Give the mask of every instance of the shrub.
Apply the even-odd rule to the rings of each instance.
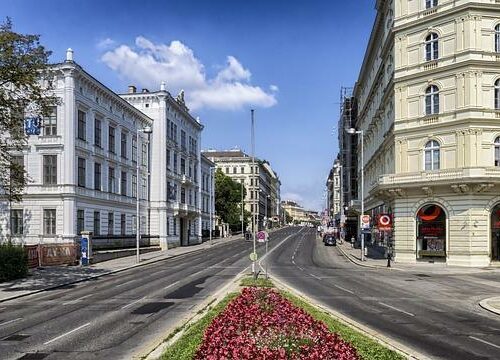
[[[4,244],[0,244],[0,282],[5,281],[21,278],[27,276],[28,272],[28,260],[26,252],[22,246],[13,245],[13,244],[9,242]]]

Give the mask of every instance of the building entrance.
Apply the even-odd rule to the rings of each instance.
[[[446,213],[440,206],[433,204],[429,204],[423,206],[417,213],[416,221],[417,219],[417,259],[434,258],[446,258]]]
[[[497,204],[493,209],[491,215],[491,261],[500,261],[500,204]]]

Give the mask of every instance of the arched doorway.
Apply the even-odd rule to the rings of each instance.
[[[493,209],[491,213],[491,261],[500,261],[500,204],[497,204]]]
[[[446,214],[443,208],[435,204],[426,204],[419,209],[416,216],[417,226],[417,259],[446,259]]]

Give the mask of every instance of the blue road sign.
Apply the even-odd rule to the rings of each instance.
[[[29,117],[25,119],[25,131],[26,135],[40,135],[41,122],[39,117]]]

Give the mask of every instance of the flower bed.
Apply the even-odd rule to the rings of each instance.
[[[294,306],[273,289],[251,287],[243,289],[242,294],[232,301],[222,313],[214,319],[205,331],[202,343],[195,355],[195,359],[212,360],[235,359],[247,360],[302,359],[328,359],[349,360],[359,359],[356,350],[337,335],[330,332],[324,323],[315,320],[303,310]]]

